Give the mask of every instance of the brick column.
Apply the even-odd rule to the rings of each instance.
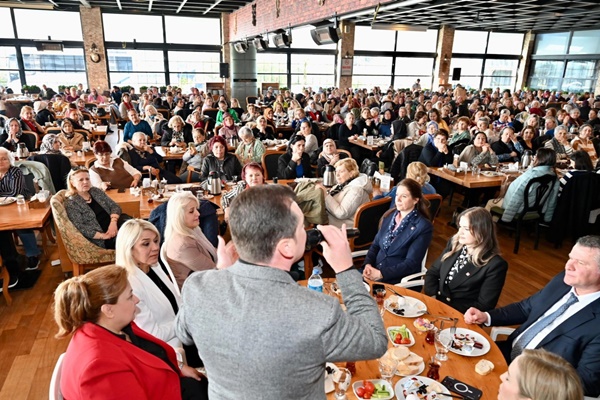
[[[521,61],[517,72],[516,89],[520,89],[526,86],[527,84],[530,66],[531,64],[531,56],[533,52],[535,41],[535,35],[532,31],[528,31],[524,36],[524,38],[521,56]]]
[[[230,71],[229,77],[224,79],[225,87],[225,92],[228,99],[232,98],[231,81],[231,52],[229,42],[229,13],[221,13],[221,23],[222,51],[221,49],[223,62],[230,65],[229,71]]]
[[[451,87],[449,82],[450,72],[450,66],[452,54],[454,36],[455,28],[444,25],[441,28],[438,33],[438,43],[436,51],[437,54],[434,69],[434,75],[438,81],[433,81],[432,89],[436,89],[440,86]]]
[[[337,47],[338,48],[336,72],[336,84],[338,88],[343,89],[352,87],[352,75],[348,76],[341,76],[342,67],[342,63],[346,61],[351,57],[354,58],[354,47],[355,25],[346,21],[342,21],[340,25],[340,40]]]
[[[108,67],[104,42],[103,27],[101,11],[99,7],[87,8],[80,5],[80,14],[83,38],[84,46],[84,56],[86,64],[88,84],[89,88],[96,88],[99,93],[109,90]],[[90,59],[92,43],[97,46],[100,57],[100,61],[94,64]]]

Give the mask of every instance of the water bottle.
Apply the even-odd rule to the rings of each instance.
[[[318,265],[313,268],[313,270],[312,274],[308,280],[308,287],[311,291],[312,290],[320,292],[323,292],[323,280],[321,276],[322,271],[320,265]]]

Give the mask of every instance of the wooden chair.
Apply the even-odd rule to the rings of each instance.
[[[498,225],[510,227],[516,231],[513,253],[518,254],[519,249],[522,224],[530,222],[535,223],[535,238],[534,249],[538,249],[539,239],[539,231],[540,221],[544,221],[544,215],[543,208],[548,198],[552,193],[553,185],[557,184],[556,180],[556,176],[548,174],[532,179],[528,182],[524,191],[523,206],[523,210],[518,214],[509,222],[503,222],[501,219],[505,210],[500,207],[492,207],[491,214],[500,217]],[[530,192],[535,192],[533,205],[529,203]]]
[[[443,199],[441,195],[437,194],[427,194],[422,196],[430,202],[429,208],[430,214],[430,219],[432,224],[439,213]]]
[[[3,261],[0,255],[0,277],[2,277],[2,287],[3,295],[8,305],[11,305],[12,301],[8,288],[10,277],[9,273],[3,262]]]
[[[265,172],[265,180],[268,180],[278,176],[278,161],[280,156],[286,152],[284,151],[276,151],[268,150],[263,154],[262,159],[262,165]]]
[[[89,169],[93,166],[94,162],[98,159],[96,157],[92,157],[85,162],[85,166],[88,170]]]
[[[187,167],[188,174],[186,183],[191,183],[192,181],[192,176],[194,173],[199,174],[201,173],[194,167],[189,165]]]
[[[73,267],[73,275],[77,276],[83,273],[86,268],[91,268],[114,263],[115,259],[115,250],[104,249],[92,243],[82,235],[69,219],[64,206],[66,190],[62,190],[52,197],[50,201],[55,224],[55,228],[60,251],[64,249]]]
[[[140,201],[138,200],[132,200],[134,201],[120,202],[119,201],[119,205],[123,214],[126,214],[134,218],[139,218],[141,217],[140,206]]]
[[[32,145],[34,149],[39,149],[41,144],[41,140],[38,134],[35,132],[27,130],[23,130],[22,133],[22,141],[26,143],[27,148],[31,151]]]
[[[360,232],[359,236],[350,239],[350,247],[353,252],[364,250],[366,256],[366,252],[371,245],[379,229],[379,223],[382,216],[390,209],[391,200],[389,196],[362,204],[357,210],[354,217],[354,228],[358,228]]]
[[[156,110],[168,121],[170,118],[171,117],[170,112],[168,109],[160,108]]]
[[[215,108],[208,108],[203,111],[203,115],[211,118],[216,121],[219,109]]]

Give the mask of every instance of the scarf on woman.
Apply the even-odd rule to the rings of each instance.
[[[555,138],[554,137],[551,141],[552,147],[553,145],[553,150],[558,154],[565,154],[566,152],[564,145],[563,145]]]
[[[400,222],[396,228],[395,225],[395,221],[399,211],[395,211],[392,216],[392,220],[384,238],[383,245],[383,250],[388,250],[394,240],[399,234],[403,232],[407,226],[411,224],[417,216],[417,210],[413,209],[410,213],[405,216]]]
[[[30,128],[28,129],[34,132],[37,132],[37,128],[34,122],[23,119],[21,120]]]
[[[341,184],[337,184],[334,186],[332,188],[329,192],[329,196],[330,194],[332,197],[341,192],[354,178],[352,178]]]
[[[123,103],[125,106],[127,110],[128,111],[134,109],[134,107],[132,103],[127,102],[123,102]]]

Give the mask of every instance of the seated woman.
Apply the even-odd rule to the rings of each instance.
[[[560,356],[540,348],[534,350],[526,349],[510,363],[508,370],[500,376],[501,382],[498,393],[498,400],[579,400],[584,399],[584,392],[581,381],[577,372],[570,363]]]
[[[505,222],[510,222],[524,209],[524,193],[527,185],[531,179],[540,177],[546,175],[556,176],[555,168],[556,160],[556,154],[552,149],[540,148],[537,152],[533,163],[533,167],[528,169],[510,184],[502,202],[494,205],[500,207],[504,210],[501,220]],[[558,194],[559,185],[556,181],[549,192],[545,194],[544,213],[544,219],[547,223],[552,220]],[[530,190],[529,195],[529,204],[533,204],[535,199],[536,194],[536,190]]]
[[[192,126],[192,129],[200,129],[205,130],[206,126],[206,124],[201,112],[199,109],[195,109],[197,110],[192,111],[188,117],[186,121],[186,123],[187,123]]]
[[[250,162],[260,163],[262,161],[262,157],[266,150],[264,145],[261,140],[256,139],[252,131],[247,127],[242,127],[238,134],[241,140],[241,142],[235,152],[241,163],[244,165]]]
[[[92,186],[89,173],[86,168],[81,167],[70,171],[67,178],[67,187],[66,200],[64,205],[69,219],[85,238],[97,246],[109,249],[115,249],[115,237],[120,226],[129,216],[121,213],[121,208],[109,197],[102,190]]]
[[[10,118],[5,123],[5,132],[0,135],[0,146],[12,152],[16,152],[18,147],[19,143],[24,143],[29,152],[33,152],[36,147],[36,139],[34,135],[30,133],[26,133],[22,131],[20,121],[16,118]]]
[[[106,99],[101,95],[98,92],[96,88],[92,88],[90,89],[90,93],[88,96],[88,102],[92,103],[101,104],[105,103]]]
[[[122,119],[128,120],[128,111],[134,109],[135,109],[135,105],[132,103],[130,95],[128,92],[122,94],[121,102],[119,105],[119,112]]]
[[[421,186],[422,192],[423,195],[436,194],[436,190],[430,183],[430,178],[427,170],[427,166],[419,161],[416,161],[409,164],[407,168],[406,178],[414,180]],[[382,193],[379,189],[374,190],[373,200],[385,197],[396,198],[396,193],[398,186],[397,184],[391,191],[384,195]],[[394,208],[395,206],[393,201],[389,208]]]
[[[325,204],[329,220],[329,224],[340,227],[345,223],[348,227],[353,226],[354,216],[359,206],[369,201],[373,190],[372,185],[367,176],[359,172],[358,166],[355,160],[351,158],[347,158],[338,161],[335,165],[336,171],[335,170],[337,184],[328,191],[324,186],[318,185],[326,192],[325,199]]]
[[[195,168],[198,173],[201,171],[203,161],[209,152],[208,143],[204,131],[201,129],[194,129],[192,133],[194,141],[193,145],[189,147],[187,151],[183,154],[182,159],[187,165]],[[179,176],[183,182],[187,182],[188,176],[190,172],[186,170],[181,172]],[[199,174],[192,174],[191,182],[199,182],[200,180]]]
[[[449,240],[445,249],[442,254],[426,272],[424,291],[428,296],[433,296],[463,313],[470,307],[474,307],[484,311],[493,309],[496,305],[502,291],[508,268],[508,264],[500,255],[499,247],[494,224],[490,213],[482,207],[474,207],[464,211],[459,215],[458,222],[459,231]]]
[[[147,104],[144,109],[144,119],[150,126],[152,130],[154,137],[160,138],[160,135],[162,135],[162,127],[164,124],[165,119],[162,114],[158,112],[156,108],[151,104]]]
[[[492,165],[497,165],[499,161],[497,156],[487,142],[487,136],[482,132],[476,133],[472,143],[465,148],[461,153],[459,158],[459,162],[466,162],[470,165],[475,165],[479,166],[487,164]]]
[[[36,120],[34,114],[33,108],[30,106],[23,106],[20,111],[21,125],[22,129],[27,131],[31,131],[38,134],[41,137],[46,133],[44,128]]]
[[[227,141],[233,138],[238,138],[238,134],[240,127],[236,125],[234,119],[230,113],[226,112],[223,115],[222,124],[218,132],[219,136],[223,137]]]
[[[427,129],[426,125],[427,123],[427,114],[422,111],[417,111],[415,115],[414,120],[407,126],[408,132],[408,137],[416,140],[426,133]]]
[[[309,155],[314,152],[318,149],[318,141],[316,137],[312,131],[312,123],[308,121],[303,121],[300,125],[300,130],[294,134],[297,135],[302,135],[305,139],[305,147],[304,151]]]
[[[182,183],[181,179],[170,171],[161,168],[160,164],[163,160],[162,156],[155,152],[152,146],[147,145],[147,136],[142,132],[135,132],[131,140],[133,147],[128,150],[131,166],[138,170],[143,174],[147,173],[158,179],[166,179],[168,184]]]
[[[421,265],[431,241],[433,232],[433,226],[429,218],[428,201],[423,198],[421,187],[415,180],[405,179],[399,183],[395,199],[395,210],[384,215],[379,231],[376,235],[365,259],[363,275],[366,279],[376,280],[394,284],[399,282],[404,277],[420,271]]]
[[[0,198],[10,197],[14,197],[19,195],[28,196],[27,189],[24,176],[22,172],[19,168],[14,166],[14,159],[7,148],[0,147]],[[34,231],[29,230],[18,230],[17,233],[23,243],[28,261],[26,269],[30,270],[37,269],[39,262],[39,256],[41,252],[37,245],[37,242]]]
[[[326,165],[330,165],[334,166],[340,159],[343,159],[348,157],[347,153],[343,152],[338,152],[336,146],[334,139],[325,139],[323,143],[323,150],[320,155],[317,162],[317,169],[319,172],[319,176],[323,176],[324,171]]]
[[[162,400],[167,399],[207,399],[207,379],[196,370],[179,362],[173,348],[140,328],[133,321],[139,300],[133,293],[127,278],[127,270],[117,265],[111,265],[98,268],[80,276],[74,277],[60,284],[54,293],[54,317],[59,329],[56,338],[64,338],[73,334],[63,361],[60,383],[60,390],[65,399],[82,400],[96,397],[105,398],[118,397],[134,399]]]
[[[275,124],[278,125],[287,125],[289,122],[289,118],[288,114],[284,109],[283,105],[279,102],[275,102],[273,106],[274,108],[274,116]]]
[[[45,126],[46,122],[53,123],[56,119],[54,115],[48,108],[48,103],[45,101],[36,101],[33,105],[34,110],[35,114],[35,119],[37,123],[41,126]]]
[[[313,176],[312,168],[310,164],[310,159],[307,153],[304,152],[305,144],[305,137],[300,135],[295,135],[289,140],[287,151],[278,158],[278,173],[279,179],[294,179],[303,177],[312,178]]]
[[[568,140],[567,135],[567,129],[564,125],[560,125],[555,128],[554,133],[554,137],[546,142],[543,147],[554,150],[557,160],[565,160],[569,158],[574,151],[573,147],[571,145]]]
[[[191,125],[185,123],[181,116],[176,115],[169,120],[167,128],[163,132],[161,140],[161,145],[170,147],[175,146],[182,148],[188,147],[188,143],[193,142]]]
[[[58,139],[61,143],[63,149],[69,151],[76,152],[82,149],[82,146],[85,139],[83,135],[79,133],[74,131],[74,125],[70,119],[67,118],[62,121],[61,127],[61,133],[58,134]]]
[[[256,107],[254,103],[249,103],[247,108],[247,112],[243,113],[241,116],[241,121],[245,123],[255,121],[256,119],[259,115],[256,111]]]
[[[250,162],[242,167],[241,177],[241,181],[236,184],[232,189],[222,194],[221,199],[221,208],[224,210],[225,220],[228,220],[229,207],[234,199],[245,189],[259,185],[265,184],[264,177],[264,170],[261,164],[254,162]]]
[[[129,163],[117,157],[112,157],[112,148],[106,141],[98,141],[93,145],[93,150],[97,160],[93,164],[89,171],[92,185],[103,190],[107,190],[112,188],[117,189],[125,189],[131,187],[137,187],[141,179],[141,172],[132,167]]]
[[[593,133],[593,127],[589,124],[584,124],[580,126],[578,136],[571,141],[571,145],[574,151],[583,150],[587,152],[591,159],[593,164],[595,165],[598,159],[598,155],[596,152],[594,145],[592,141]]]
[[[441,130],[435,133],[432,143],[427,143],[424,147],[418,160],[429,167],[440,167],[453,162],[453,156],[447,145],[448,139],[448,132]]]
[[[521,135],[517,137],[518,142],[515,145],[515,149],[522,155],[527,149],[533,153],[538,150],[538,146],[537,141],[534,141],[535,135],[535,130],[531,127],[526,127],[521,131]]]
[[[190,191],[176,194],[169,199],[167,206],[167,219],[164,236],[165,234],[166,257],[175,277],[177,285],[181,289],[186,278],[194,271],[201,271],[216,268],[217,255],[216,249],[205,236],[199,226],[199,201]]]
[[[509,126],[502,128],[499,140],[491,144],[491,148],[496,154],[500,162],[516,162],[520,160],[520,154],[517,148],[519,145],[513,128]]]
[[[222,180],[231,180],[235,176],[240,176],[242,167],[238,159],[234,154],[230,154],[225,139],[221,136],[215,136],[209,141],[208,145],[210,152],[205,158],[202,165],[201,176],[202,181],[206,180],[212,171],[217,171]]]
[[[381,123],[378,126],[378,131],[379,135],[385,138],[390,137],[391,137],[391,127],[394,120],[393,113],[394,112],[390,109],[386,109],[383,113],[383,115],[381,119]]]
[[[66,178],[72,166],[68,157],[64,156],[60,150],[61,144],[56,134],[46,134],[43,139],[41,144],[39,153],[31,156],[28,159],[32,161],[36,161],[41,162],[47,166],[50,172],[53,184],[56,191],[66,189]],[[74,168],[77,165],[73,165]]]
[[[363,107],[361,110],[361,117],[356,123],[359,129],[360,134],[364,136],[371,136],[375,134],[375,130],[376,128],[377,122],[372,118],[370,109],[367,107]]]
[[[272,126],[268,125],[266,117],[262,116],[258,116],[256,120],[256,126],[252,130],[253,135],[261,141],[266,140],[275,140],[275,132]],[[238,134],[239,136],[239,131]]]
[[[571,155],[570,168],[564,174],[560,179],[560,184],[558,196],[560,197],[564,187],[566,186],[570,179],[577,175],[592,172],[594,171],[594,166],[588,153],[582,150],[578,150]]]

